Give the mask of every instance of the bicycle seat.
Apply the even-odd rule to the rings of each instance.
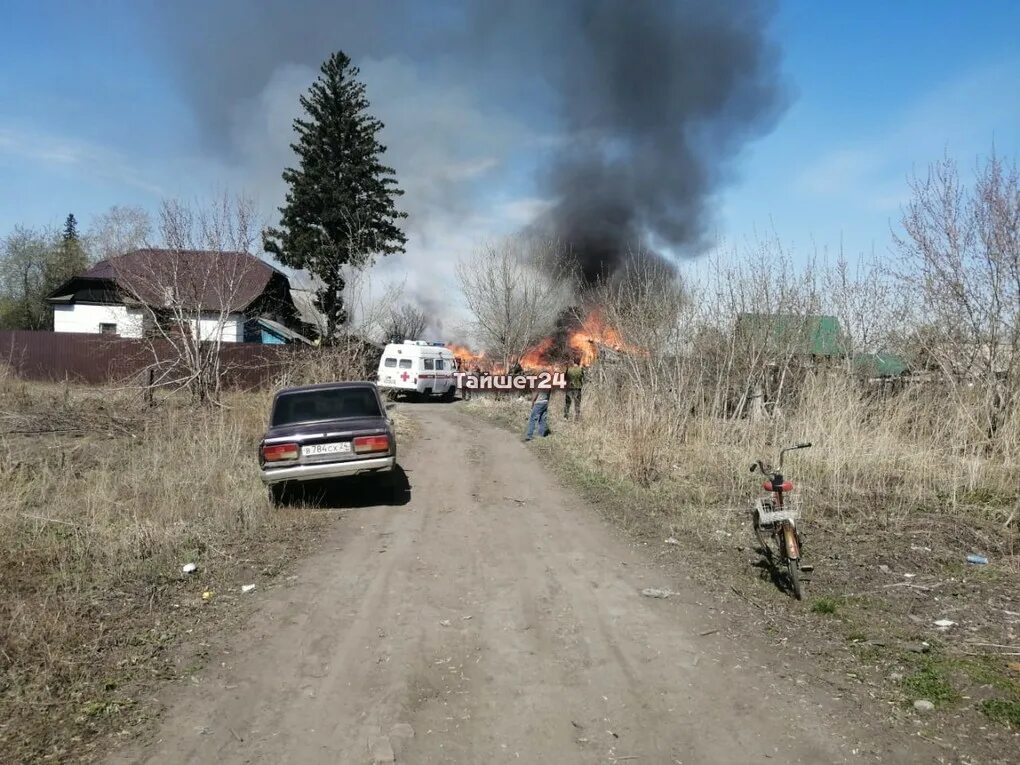
[[[784,481],[777,490],[771,481],[766,481],[762,484],[763,490],[770,492],[777,491],[788,492],[793,490],[794,486],[791,481]]]

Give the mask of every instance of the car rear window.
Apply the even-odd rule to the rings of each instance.
[[[385,358],[384,363],[385,367],[390,368],[396,368],[397,363],[395,358]]]
[[[403,369],[410,369],[412,366],[412,359],[400,359],[399,363],[399,367]]]
[[[272,425],[277,426],[331,419],[362,417],[382,417],[376,393],[370,388],[348,388],[330,389],[323,389],[282,394],[277,398],[272,417]]]

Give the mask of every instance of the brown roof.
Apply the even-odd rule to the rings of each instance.
[[[278,271],[266,262],[250,254],[241,252],[196,250],[141,249],[99,262],[78,276],[76,280],[113,281],[132,299],[156,307],[179,301],[191,307],[206,310],[243,310],[263,293],[271,277]]]

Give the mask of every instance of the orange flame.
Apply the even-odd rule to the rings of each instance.
[[[644,352],[624,342],[618,330],[607,323],[601,310],[597,308],[590,311],[578,325],[567,332],[567,345],[570,352],[580,358],[581,364],[588,366],[598,360],[600,347],[612,349],[619,352],[640,353]],[[555,336],[551,335],[542,339],[526,351],[520,359],[520,366],[527,370],[548,370],[569,360],[554,356],[563,353],[563,348],[557,349]],[[487,358],[484,352],[475,352],[466,346],[452,343],[447,346],[457,357],[461,370],[477,367],[492,373],[506,372],[502,364]]]
[[[553,347],[554,341],[553,337],[546,337],[540,341],[523,355],[520,361],[521,366],[525,369],[544,369],[551,366],[548,356]]]
[[[633,351],[637,350],[624,343],[618,331],[613,327],[607,324],[601,310],[596,308],[590,311],[581,323],[581,326],[570,333],[568,341],[571,348],[581,359],[581,363],[586,366],[595,362],[598,357],[598,346],[608,347],[618,351]]]
[[[487,360],[483,351],[477,353],[464,345],[449,342],[446,346],[454,355],[458,362],[458,367],[463,371],[477,367],[487,366]]]

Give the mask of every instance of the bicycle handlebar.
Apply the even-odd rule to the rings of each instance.
[[[785,453],[788,451],[813,447],[811,442],[799,442],[793,446],[787,447],[780,450],[779,457],[779,468],[782,470]],[[754,473],[757,468],[763,475],[767,475],[771,472],[769,467],[760,459],[751,465],[750,472]]]

